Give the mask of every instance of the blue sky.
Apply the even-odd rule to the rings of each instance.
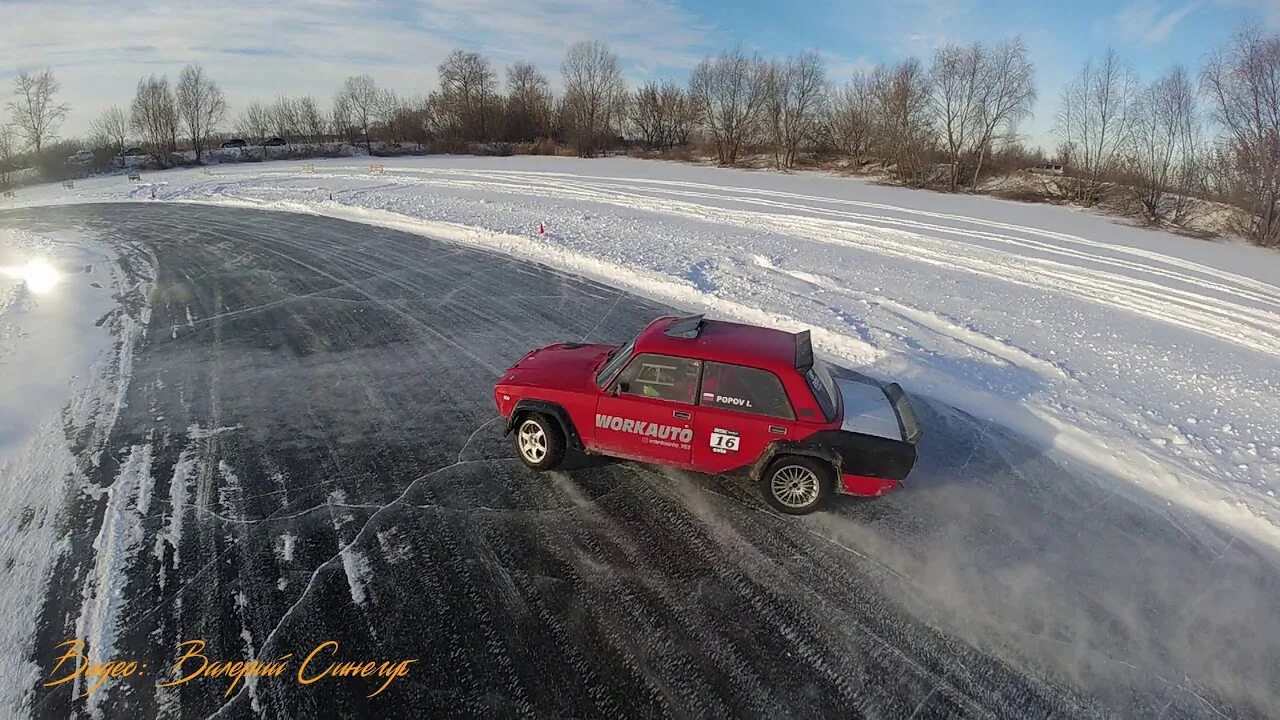
[[[839,81],[862,68],[915,56],[925,61],[943,43],[993,42],[1020,34],[1031,51],[1041,98],[1023,130],[1034,143],[1053,144],[1049,135],[1060,89],[1086,59],[1113,45],[1145,82],[1181,62],[1195,70],[1208,52],[1245,23],[1280,31],[1280,0],[1137,0],[1112,3],[1089,0],[1066,3],[960,0],[900,0],[896,2],[788,2],[768,0],[739,4],[722,0],[373,0],[223,0],[203,4],[143,2],[139,0],[0,0],[6,22],[0,25],[0,83],[20,67],[51,66],[64,85],[65,100],[73,107],[62,134],[80,134],[96,114],[112,102],[127,105],[139,76],[154,72],[175,76],[185,62],[202,62],[226,90],[234,113],[247,102],[286,93],[330,98],[346,75],[367,72],[387,86],[409,96],[427,93],[436,83],[435,65],[454,47],[484,51],[500,68],[516,60],[530,60],[557,80],[559,60],[568,44],[581,39],[603,39],[618,53],[630,81],[668,76],[683,80],[696,60],[727,45],[777,55],[813,48],[824,56],[832,79]]]

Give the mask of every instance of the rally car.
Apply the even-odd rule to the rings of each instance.
[[[657,318],[626,345],[559,343],[531,351],[501,376],[493,392],[520,459],[534,470],[551,470],[561,462],[570,446],[580,451],[713,474],[742,473],[757,481],[767,503],[783,513],[806,514],[818,509],[833,492],[861,496],[881,496],[904,480],[914,465],[920,429],[908,400],[897,383],[886,386],[833,376],[813,354],[808,331],[793,333],[695,316]]]

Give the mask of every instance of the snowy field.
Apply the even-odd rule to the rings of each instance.
[[[6,205],[138,200],[208,202],[322,214],[398,228],[509,253],[596,279],[680,307],[787,328],[814,327],[818,349],[873,376],[897,379],[908,389],[1002,424],[1068,462],[1101,471],[1114,492],[1166,502],[1220,522],[1261,543],[1280,546],[1280,255],[1237,243],[1210,243],[1124,225],[1078,210],[895,188],[813,174],[779,175],[624,159],[434,157],[377,159],[386,172],[371,174],[367,159],[269,163],[147,174],[140,185],[117,177],[78,181],[74,189],[44,186],[24,191]]]

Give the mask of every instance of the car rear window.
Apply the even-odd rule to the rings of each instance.
[[[614,384],[621,394],[655,398],[690,404],[694,402],[701,365],[699,360],[651,354],[638,354],[628,365]]]
[[[824,414],[827,421],[835,421],[837,410],[835,385],[825,364],[820,360],[816,360],[805,374],[805,378]]]
[[[699,403],[705,406],[727,409],[785,419],[794,419],[793,410],[781,382],[777,376],[767,370],[712,362],[706,362]]]

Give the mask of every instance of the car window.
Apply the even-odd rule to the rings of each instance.
[[[765,370],[712,362],[707,362],[705,368],[699,405],[722,408],[786,419],[794,419],[793,410],[779,378],[771,372]]]
[[[825,364],[820,360],[816,360],[814,364],[805,374],[805,378],[825,416],[826,421],[832,421],[836,420],[837,405],[835,385]]]
[[[621,394],[655,398],[693,404],[697,390],[702,361],[652,354],[639,354],[631,361],[614,384]]]

